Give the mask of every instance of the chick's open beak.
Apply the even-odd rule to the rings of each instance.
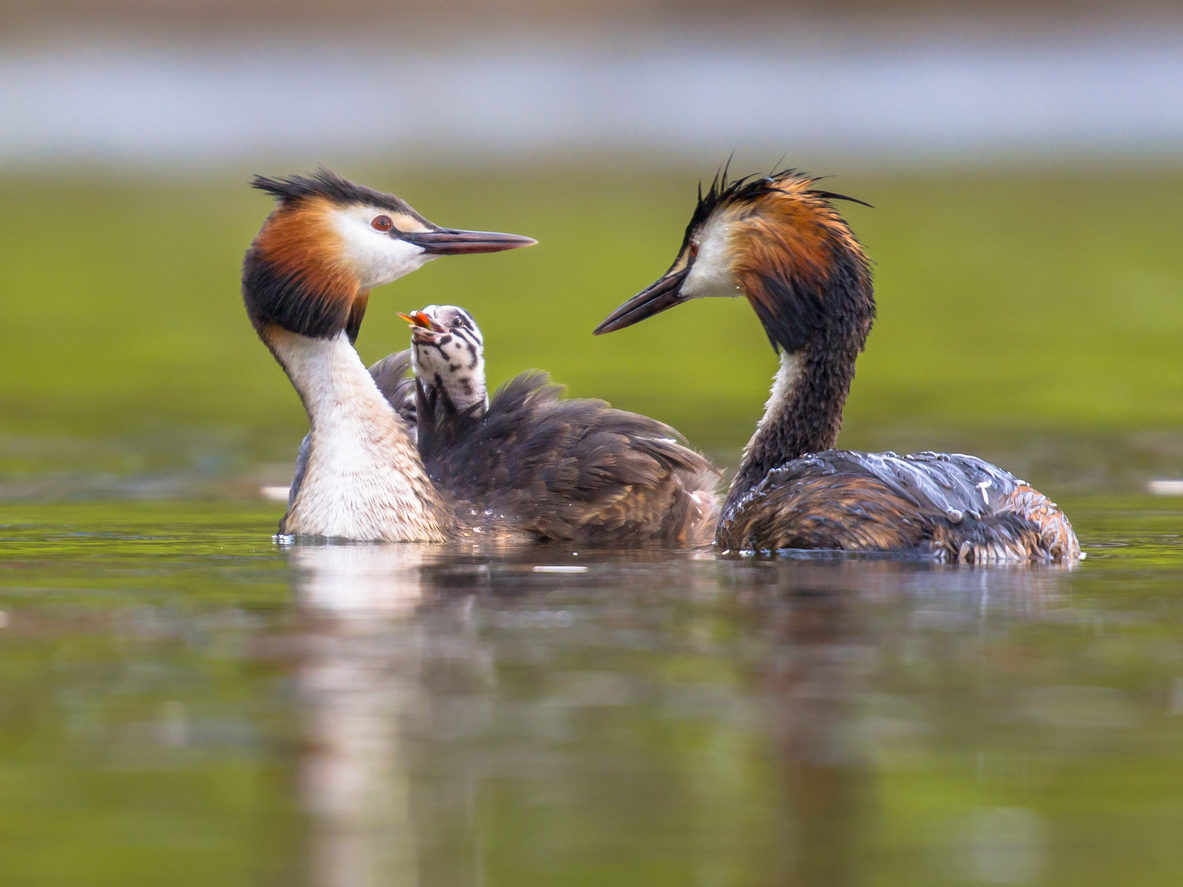
[[[399,313],[399,316],[411,326],[413,340],[417,342],[433,342],[447,330],[422,311],[414,311],[409,314]]]
[[[417,327],[438,332],[442,332],[444,328],[436,324],[424,311],[414,311],[410,314],[398,313],[401,318],[413,327]]]

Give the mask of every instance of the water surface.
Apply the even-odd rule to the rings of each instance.
[[[564,547],[504,551],[377,545],[279,547],[269,536],[277,506],[247,500],[42,503],[6,507],[0,563],[0,881],[13,884],[835,884],[1177,884],[1183,859],[1183,610],[1180,500],[1097,496],[1067,503],[1090,556],[1079,568],[963,568],[856,558],[719,559],[710,552],[577,552]]]

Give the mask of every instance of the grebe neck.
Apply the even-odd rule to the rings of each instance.
[[[739,469],[731,484],[723,509],[724,515],[773,469],[798,456],[828,449],[834,446],[841,423],[844,406],[854,374],[855,361],[861,346],[850,343],[825,343],[815,340],[796,352],[782,351],[780,367],[775,377],[765,411],[744,451]]]
[[[271,326],[260,332],[300,395],[310,419],[309,457],[303,481],[280,527],[281,533],[346,538],[357,540],[441,542],[448,538],[449,513],[428,477],[408,430],[382,395],[343,331],[330,338],[314,338]]]

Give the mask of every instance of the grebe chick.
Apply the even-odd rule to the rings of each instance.
[[[445,425],[456,435],[462,428],[482,419],[489,406],[484,361],[484,345],[481,331],[467,311],[456,306],[430,305],[418,311],[400,315],[411,327],[410,365],[414,373],[415,403],[417,414],[424,414],[427,420],[418,426],[421,453],[424,448],[424,435],[432,430],[442,430]]]
[[[590,543],[628,545],[646,541],[678,546],[710,544],[718,515],[717,487],[719,472],[702,456],[683,445],[679,433],[657,420],[612,408],[600,400],[561,398],[562,389],[540,373],[525,373],[487,397],[482,333],[470,314],[460,307],[434,305],[402,316],[411,326],[411,362],[415,371],[417,440],[431,480],[458,499],[485,502],[496,510],[525,515],[527,528],[538,538],[581,539]]]
[[[746,448],[724,504],[715,542],[731,550],[826,549],[914,554],[949,562],[1078,561],[1080,545],[1065,515],[1053,502],[1010,474],[973,456],[926,453],[903,456],[833,450],[857,359],[871,327],[875,309],[869,264],[863,249],[831,201],[854,199],[815,188],[817,179],[788,170],[760,178],[746,177],[727,183],[725,168],[699,200],[674,263],[656,282],[619,307],[596,328],[596,334],[620,329],[696,297],[745,295],[781,360],[764,414]]]

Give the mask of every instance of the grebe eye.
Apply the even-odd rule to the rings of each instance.
[[[394,227],[393,219],[386,215],[377,215],[371,222],[371,227],[380,232],[390,232]]]
[[[696,258],[698,254],[700,246],[698,240],[691,240],[689,246],[689,256],[692,260]]]

